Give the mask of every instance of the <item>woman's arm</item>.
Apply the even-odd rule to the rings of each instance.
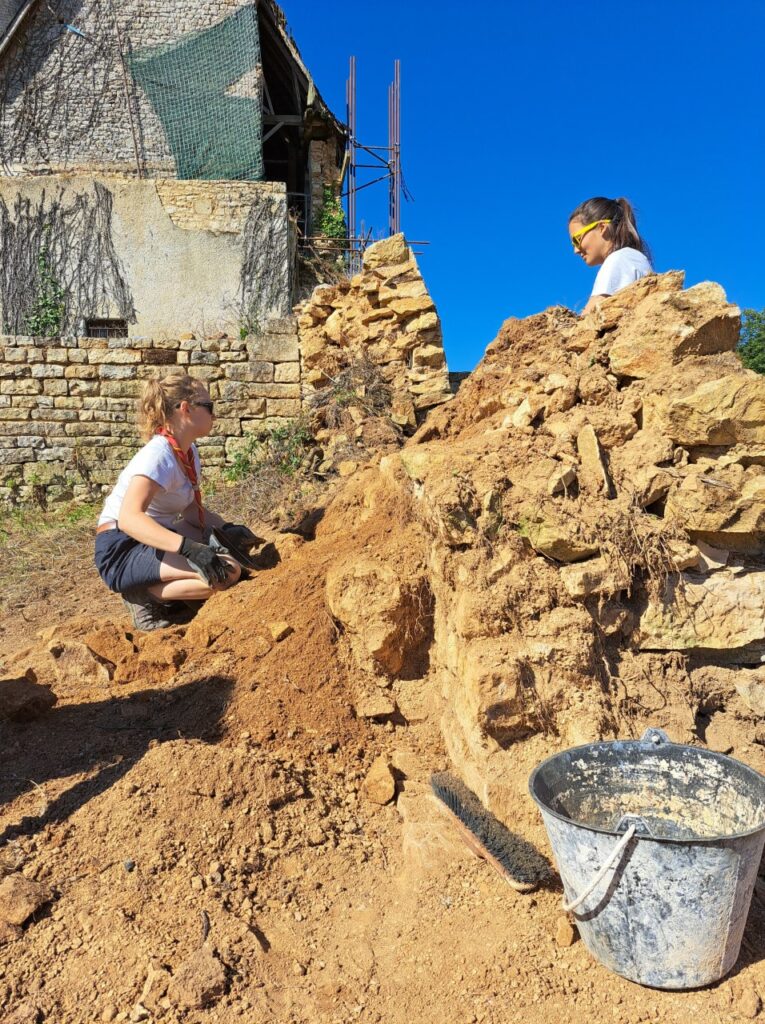
[[[192,502],[184,511],[181,518],[186,522],[195,527],[199,528],[199,511],[196,502]],[[211,510],[205,505],[203,505],[206,527],[212,527],[219,528],[223,526],[225,521],[221,516]]]
[[[162,490],[161,485],[145,476],[135,475],[130,482],[121,505],[118,524],[119,528],[139,542],[166,552],[178,552],[183,539],[179,534],[166,528],[146,514],[146,510],[157,493]]]
[[[605,299],[609,297],[607,294],[599,294],[597,295],[592,295],[585,306],[581,315],[583,316],[598,306]]]

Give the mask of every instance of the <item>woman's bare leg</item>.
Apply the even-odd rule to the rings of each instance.
[[[227,589],[237,582],[241,574],[241,566],[227,555],[219,555],[229,566],[229,575],[225,581],[217,584],[213,587],[204,582],[196,571],[191,568],[187,559],[177,553],[165,553],[160,564],[160,582],[149,587],[149,593],[162,601],[207,600],[215,591]],[[201,542],[202,534],[199,529],[186,523],[178,523],[173,527],[179,534]]]

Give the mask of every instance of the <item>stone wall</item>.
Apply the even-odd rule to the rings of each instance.
[[[205,468],[215,471],[229,464],[248,435],[294,420],[333,376],[349,365],[364,359],[376,365],[392,396],[391,418],[410,434],[430,409],[451,399],[438,315],[415,261],[402,234],[375,244],[366,251],[362,273],[334,285],[320,285],[307,302],[295,308],[298,316],[270,317],[243,341],[238,330],[187,330],[176,334],[103,339],[84,337],[45,339],[16,335],[0,336],[0,500],[87,498],[109,488],[140,443],[135,424],[136,400],[144,379],[180,366],[207,383],[217,411],[214,435],[200,441]],[[194,230],[200,217],[215,217],[238,228],[236,208],[224,204],[204,212],[199,205],[205,198],[204,183],[173,182],[162,200],[172,207],[172,216]]]
[[[125,0],[113,5],[102,0],[58,0],[55,15],[85,34],[86,39],[57,24],[46,4],[40,2],[28,17],[3,58],[0,74],[6,86],[0,110],[0,136],[3,161],[16,172],[33,172],[80,168],[136,171],[136,157],[128,105],[130,101],[142,161],[149,175],[173,176],[177,169],[164,130],[147,96],[128,78],[127,92],[121,63],[113,11],[117,11],[123,47],[127,55],[210,27],[253,0],[199,0],[190,4],[185,0]],[[251,97],[257,98],[256,81],[252,80]],[[29,130],[30,109],[34,119],[34,130]]]
[[[292,300],[292,242],[285,184],[278,182],[216,182],[167,179],[142,180],[121,176],[47,176],[0,179],[0,256],[7,270],[0,277],[0,323],[7,333],[25,333],[25,317],[39,287],[37,274],[40,249],[45,246],[50,271],[66,292],[66,317],[63,334],[85,334],[83,322],[94,317],[126,319],[130,337],[172,338],[190,330],[198,334],[237,333],[241,325],[289,314]]]
[[[51,341],[20,336],[0,336],[0,499],[25,501],[39,496],[43,488],[49,500],[88,497],[113,484],[117,474],[140,444],[135,424],[135,399],[145,378],[178,366],[205,381],[216,404],[216,433],[199,442],[206,468],[222,467],[249,434],[287,421],[300,413],[300,370],[297,332],[293,318],[270,321],[262,335],[246,340],[225,336],[197,339],[191,334],[176,339],[112,339],[74,338]]]
[[[452,395],[444,351],[440,320],[412,252],[402,233],[373,244],[364,253],[362,271],[350,279],[318,287],[308,299],[297,307],[302,362],[306,392],[322,388],[347,365],[363,359],[377,366],[381,377],[391,388],[393,421],[406,430],[412,431],[430,409],[450,399]]]

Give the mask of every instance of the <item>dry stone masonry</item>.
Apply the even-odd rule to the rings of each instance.
[[[47,499],[84,498],[110,485],[139,444],[135,424],[135,402],[143,379],[179,366],[205,381],[216,404],[216,430],[200,443],[206,469],[221,470],[249,435],[299,417],[311,393],[347,360],[366,358],[378,365],[392,388],[392,417],[411,432],[426,410],[451,398],[437,312],[403,236],[395,236],[368,249],[364,271],[351,281],[318,288],[296,316],[272,317],[245,339],[222,330],[210,334],[185,331],[176,336],[108,338],[74,337],[50,340],[17,335],[0,336],[0,498],[22,500],[45,495]],[[162,202],[173,202],[172,218],[188,220],[191,232],[214,216],[242,218],[238,202],[216,204],[211,200],[230,193],[209,188],[209,183],[169,183]],[[147,182],[130,186],[142,191],[161,183]]]
[[[309,299],[297,308],[304,380],[308,390],[322,387],[350,362],[363,358],[378,366],[393,394],[393,420],[402,427],[413,429],[428,410],[448,400],[451,396],[439,318],[415,259],[402,233],[372,245],[364,254],[362,271],[349,280],[317,288]]]
[[[506,324],[453,402],[434,410],[409,443],[368,470],[343,504],[373,517],[392,505],[406,510],[406,554],[399,524],[375,550],[351,553],[327,577],[327,604],[341,624],[358,679],[389,690],[402,708],[411,675],[400,670],[409,649],[422,642],[409,594],[431,594],[429,681],[442,697],[442,730],[450,758],[464,779],[508,821],[517,805],[517,760],[524,745],[543,735],[567,746],[615,736],[639,736],[648,724],[666,728],[675,741],[699,741],[726,749],[719,722],[735,722],[753,744],[762,742],[765,573],[765,378],[743,368],[736,352],[740,314],[715,283],[682,289],[682,274],[647,277],[615,295],[583,319],[560,307]],[[353,601],[345,600],[343,587],[352,585]],[[398,654],[395,664],[385,654],[393,646]]]
[[[45,488],[48,498],[86,497],[101,486],[111,485],[121,467],[139,445],[135,422],[135,400],[143,380],[172,367],[182,367],[206,382],[216,403],[217,423],[215,435],[199,441],[206,467],[221,467],[246,435],[298,415],[301,407],[298,338],[293,318],[270,321],[261,335],[245,340],[224,336],[197,339],[193,333],[174,339],[111,338],[75,338],[50,341],[19,336],[0,337],[0,498],[26,499]]]

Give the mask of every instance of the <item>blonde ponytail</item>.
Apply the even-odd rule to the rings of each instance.
[[[181,402],[194,400],[203,386],[202,382],[181,371],[175,371],[162,378],[151,378],[146,380],[143,386],[138,406],[138,424],[141,436],[148,441],[161,427],[167,427],[174,411]]]

